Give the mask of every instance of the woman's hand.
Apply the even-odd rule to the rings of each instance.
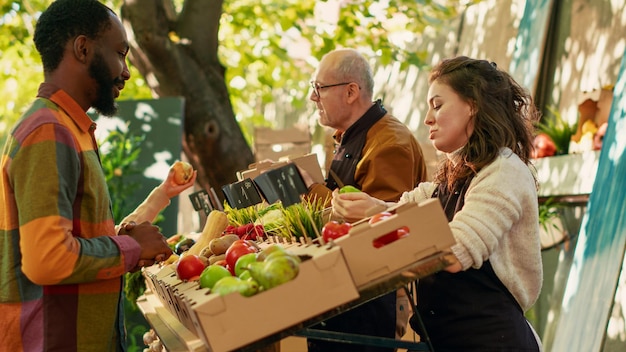
[[[333,197],[331,201],[333,213],[346,221],[351,222],[357,221],[383,211],[387,209],[387,204],[383,201],[370,196],[363,192],[352,192],[339,194],[337,188],[332,195]]]
[[[197,172],[198,171],[194,170],[192,176],[189,181],[184,184],[177,184],[174,179],[175,172],[173,168],[170,168],[167,178],[165,179],[159,187],[163,189],[168,198],[172,198],[180,194],[181,192],[190,187],[194,184],[197,177]]]

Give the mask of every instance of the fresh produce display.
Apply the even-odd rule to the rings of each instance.
[[[219,265],[208,265],[202,272],[200,276],[199,285],[201,288],[205,288],[212,289],[216,282],[225,277],[232,276],[229,270],[223,266]]]
[[[162,264],[173,264],[178,278],[182,281],[198,281],[199,286],[220,294],[225,294],[236,291],[244,295],[252,295],[261,290],[266,290],[291,280],[296,277],[299,271],[300,258],[287,251],[283,246],[276,244],[269,245],[262,250],[256,242],[264,240],[266,236],[266,225],[271,222],[276,234],[287,237],[320,236],[323,220],[324,201],[316,199],[293,205],[285,209],[279,204],[274,204],[261,209],[259,205],[243,209],[226,208],[224,212],[215,210],[209,213],[204,228],[196,240],[181,234],[170,237],[168,243],[175,253]],[[350,224],[345,223],[338,226],[347,233]]]
[[[195,280],[199,278],[206,266],[205,262],[196,255],[191,254],[187,254],[180,259],[176,265],[176,272],[179,279],[183,281]]]
[[[213,286],[212,293],[216,293],[220,295],[224,295],[232,293],[237,292],[244,296],[248,297],[256,294],[259,290],[259,285],[256,281],[252,280],[243,280],[235,276],[229,276],[221,279]]]
[[[188,249],[188,254],[199,255],[204,248],[210,244],[211,240],[220,237],[228,225],[228,219],[226,213],[218,210],[212,210],[209,214],[202,232],[196,243]]]
[[[177,161],[170,167],[175,171],[174,178],[174,182],[180,185],[187,183],[193,175],[194,170],[192,166],[188,163],[183,161]]]
[[[289,316],[295,318],[288,324],[295,324],[319,311],[327,311],[358,297],[357,287],[369,281],[372,272],[379,273],[378,263],[372,263],[373,269],[367,266],[380,256],[384,266],[400,263],[394,258],[413,258],[410,254],[394,257],[396,245],[378,251],[371,247],[379,248],[408,235],[408,226],[418,229],[414,222],[397,219],[405,208],[397,208],[372,216],[369,220],[369,225],[394,218],[382,226],[369,226],[361,222],[354,224],[341,221],[332,221],[324,199],[303,197],[301,202],[284,207],[279,203],[269,205],[264,203],[241,209],[232,208],[224,202],[224,211],[213,210],[208,215],[201,234],[178,234],[169,238],[168,242],[174,253],[158,267],[143,268],[142,272],[153,293],[170,312],[187,328],[216,350],[231,350],[240,346],[229,345],[230,341],[238,341],[238,336],[213,333],[224,326],[210,325],[219,322],[233,320],[228,330],[237,333],[253,331],[255,327],[240,327],[242,312],[256,311],[259,307],[275,308],[272,302],[284,305],[303,295],[313,295],[328,304],[300,310],[302,304],[290,307]],[[358,188],[348,185],[340,188],[339,193],[361,192]],[[355,234],[338,241],[333,245],[324,245],[346,235],[351,231]],[[146,344],[158,347],[152,336],[147,336]],[[265,292],[294,280],[297,280],[272,292]],[[419,235],[407,239],[409,245]],[[262,336],[246,336],[253,340]],[[280,324],[271,329],[283,329]],[[349,257],[350,250],[357,255]],[[215,335],[222,339],[216,342]],[[371,255],[361,255],[364,251]]]
[[[243,239],[253,239],[262,240],[261,236],[274,235],[287,238],[307,238],[314,240],[322,235],[320,232],[323,225],[328,220],[325,216],[325,199],[314,198],[312,199],[304,199],[300,202],[289,206],[285,208],[280,203],[276,203],[269,205],[263,203],[241,209],[232,208],[225,202],[224,209],[227,214],[230,226],[226,231],[229,233],[234,233],[238,235]]]
[[[224,203],[224,210],[228,216],[229,223],[236,227],[249,224],[262,222],[264,224],[272,222],[272,217],[280,213],[282,206],[278,203],[270,205],[263,203],[240,209],[230,207],[228,203]],[[269,214],[273,214],[264,221],[263,218]],[[278,210],[278,213],[274,212]]]
[[[237,240],[226,251],[228,259],[226,266],[217,263],[206,266],[199,275],[199,287],[209,289],[213,293],[217,293],[221,295],[237,292],[245,296],[251,296],[260,291],[266,290],[287,282],[296,277],[299,271],[300,258],[286,250],[282,245],[273,244],[259,251],[257,247],[244,240]],[[184,263],[187,254],[180,260],[179,264]]]
[[[223,261],[225,264],[225,253],[217,255],[208,253],[205,252],[205,255],[201,254],[200,257],[207,258],[208,258],[208,262],[210,266],[210,264],[215,264]]]
[[[313,240],[321,236],[321,229],[325,223],[324,215],[325,203],[323,199],[316,197],[311,200],[304,200],[300,203],[295,204],[283,209],[283,218],[274,232],[281,237],[309,238]]]
[[[397,229],[377,238],[373,240],[373,245],[376,249],[384,246],[408,235],[410,230],[405,226]],[[393,215],[391,212],[386,211],[374,215],[367,221],[372,224],[385,220]]]
[[[266,247],[259,252],[257,254],[257,261],[264,261],[267,257],[275,252],[286,252],[286,248],[281,245],[274,244]]]
[[[251,241],[245,240],[237,240],[227,249],[225,261],[226,259],[227,268],[232,272],[230,273],[235,274],[234,270],[237,260],[242,256],[246,254],[258,252],[258,247],[254,245]]]
[[[262,240],[265,235],[265,230],[263,225],[251,223],[246,224],[238,226],[228,225],[224,232],[228,234],[233,234],[237,235],[241,239]]]
[[[243,280],[247,280],[252,279],[251,275],[249,270],[244,270],[238,277]]]
[[[251,263],[245,268],[250,271],[250,275],[254,281],[258,282],[262,290],[267,290],[290,281],[294,279],[298,275],[300,262],[298,257],[293,255],[286,251],[278,250],[269,255],[262,261],[257,261]]]
[[[250,264],[257,261],[257,253],[256,251],[254,252],[245,254],[239,257],[236,262],[234,268],[234,272],[235,276],[240,277],[247,269]]]
[[[229,248],[231,244],[240,239],[236,234],[225,234],[221,236],[212,240],[209,244],[209,254],[216,255],[220,255],[225,254],[227,249]],[[204,255],[207,257],[209,256]],[[205,249],[206,251],[206,246]]]
[[[347,235],[351,228],[352,227],[350,223],[331,220],[324,225],[322,229],[322,237],[325,243],[332,239],[336,239],[345,235]]]

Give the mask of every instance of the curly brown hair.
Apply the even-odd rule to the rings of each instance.
[[[501,148],[507,147],[520,157],[523,162],[530,165],[534,126],[535,121],[539,118],[539,113],[528,91],[519,85],[508,73],[498,69],[495,63],[462,56],[445,59],[433,68],[429,77],[429,83],[436,81],[447,85],[458,94],[460,98],[472,106],[474,130],[467,144],[458,152],[463,162],[455,165],[445,157],[435,176],[435,182],[444,183],[452,190],[454,185],[467,179],[495,160]]]

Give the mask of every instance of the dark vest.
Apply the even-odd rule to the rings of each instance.
[[[396,292],[394,291],[356,307],[315,326],[314,328],[332,331],[390,338],[395,338],[396,312]],[[387,113],[383,107],[379,99],[365,114],[344,133],[341,139],[341,143],[336,146],[334,159],[331,164],[331,168],[339,177],[345,185],[353,185],[360,189],[360,185],[355,184],[354,177],[357,163],[361,160],[361,153],[366,141],[366,136],[370,128]],[[343,343],[313,339],[307,339],[308,352],[394,352],[394,348],[381,347],[358,344]],[[337,188],[337,184],[330,175],[326,181],[326,186],[332,190]]]

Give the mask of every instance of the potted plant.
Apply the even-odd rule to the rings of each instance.
[[[544,202],[539,204],[539,213],[540,235],[541,246],[542,250],[545,250],[553,248],[567,240],[567,234],[560,216],[559,208],[561,208],[563,204],[555,203],[552,198],[550,198]]]
[[[551,117],[547,117],[537,124],[538,137],[543,134],[550,138],[556,148],[555,155],[569,154],[569,148],[572,137],[577,132],[577,123],[572,125],[563,119],[559,111],[552,107],[547,107],[548,112],[551,114]]]

